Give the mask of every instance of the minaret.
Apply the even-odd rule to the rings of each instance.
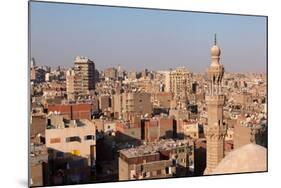
[[[207,141],[207,155],[206,168],[204,174],[211,174],[213,169],[217,166],[224,156],[224,139],[226,132],[226,126],[223,122],[223,106],[225,101],[225,97],[222,93],[222,80],[224,72],[224,66],[220,62],[220,55],[221,51],[217,44],[216,36],[215,34],[214,44],[211,49],[211,63],[208,68],[207,75],[208,73],[208,89],[206,97],[206,100],[208,112],[208,124],[206,127],[205,134]]]

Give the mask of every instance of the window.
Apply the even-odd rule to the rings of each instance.
[[[94,140],[95,138],[95,136],[93,135],[88,135],[84,137],[84,140]]]
[[[166,174],[169,174],[169,167],[166,167],[165,170]]]
[[[66,142],[81,142],[81,138],[78,136],[74,136],[72,137],[68,137],[66,138]]]
[[[143,177],[146,177],[147,175],[145,171],[143,174]]]
[[[61,141],[61,139],[59,138],[51,138],[50,141],[51,144],[60,143]]]
[[[161,173],[162,175],[161,170],[157,170],[157,175],[161,175]]]

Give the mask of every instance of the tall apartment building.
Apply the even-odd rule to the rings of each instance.
[[[170,91],[176,95],[177,96],[185,96],[185,93],[189,91],[190,91],[192,82],[192,73],[188,71],[185,67],[180,67],[170,72]]]
[[[75,99],[75,95],[74,84],[75,74],[73,69],[71,69],[67,71],[66,74],[66,84],[67,98],[70,99],[74,100]]]
[[[132,116],[137,115],[141,116],[145,116],[146,114],[150,115],[152,112],[151,94],[143,92],[130,92],[132,93],[127,93],[117,94],[113,96],[113,111],[115,115],[115,117],[119,117],[122,116],[125,120],[130,120]]]
[[[67,181],[79,183],[88,182],[91,176],[91,173],[95,173],[96,153],[96,129],[94,124],[90,121],[86,119],[74,120],[68,120],[64,119],[62,115],[53,114],[48,117],[48,121],[47,126],[45,131],[46,145],[48,149],[49,157],[50,161],[49,162],[53,169],[53,173],[55,174],[57,170],[60,170],[67,174],[71,179]],[[63,182],[68,183],[70,182]]]
[[[78,95],[85,95],[89,94],[89,92],[95,89],[95,66],[94,62],[89,59],[85,57],[78,56],[75,58],[73,72],[72,70],[68,71],[67,76],[67,92],[68,94],[77,96]]]
[[[35,83],[40,83],[45,82],[45,78],[46,70],[43,69],[39,67],[32,67],[30,71],[30,80]]]
[[[185,176],[190,175],[193,167],[194,155],[193,156],[194,150],[193,143],[188,140],[177,140],[167,139],[151,144],[143,145],[133,148],[120,150],[119,157],[119,180],[127,180],[146,179],[161,178],[177,176]]]

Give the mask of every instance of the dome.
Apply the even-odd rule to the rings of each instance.
[[[219,47],[217,45],[213,45],[215,46],[212,46],[211,51],[211,56],[220,56],[221,51]]]
[[[253,172],[257,172],[266,171],[267,169],[267,150],[266,148],[259,145],[253,144],[252,143],[243,146],[231,152],[224,158],[222,160],[218,165],[212,172],[212,174],[217,174],[234,173]]]

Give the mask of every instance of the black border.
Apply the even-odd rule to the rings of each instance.
[[[53,187],[58,185],[42,186],[31,186],[30,183],[31,174],[30,161],[30,122],[31,118],[30,116],[31,98],[30,93],[31,89],[30,78],[30,69],[31,47],[31,30],[30,26],[31,20],[31,3],[35,3],[58,4],[72,5],[93,6],[101,7],[122,8],[129,8],[134,9],[162,11],[185,12],[200,13],[226,15],[244,16],[257,17],[262,17],[266,18],[266,76],[266,82],[267,87],[266,100],[266,104],[267,126],[267,131],[269,132],[268,121],[269,121],[268,116],[268,16],[266,15],[245,14],[231,13],[221,12],[195,11],[191,10],[173,9],[154,8],[140,7],[129,6],[107,5],[95,4],[81,3],[61,2],[51,1],[29,0],[28,3],[28,54],[28,64],[27,68],[28,78],[28,106],[28,165],[28,187]],[[242,174],[249,174],[264,173],[268,172],[268,144],[269,146],[268,139],[268,132],[267,133],[267,170],[263,171],[249,172],[234,173],[214,174],[198,176],[184,177],[176,177],[158,178],[148,179],[132,180],[110,181],[104,181],[89,183],[70,184],[60,185],[58,186],[84,185],[90,185],[104,183],[112,183],[133,182],[148,181],[168,179],[189,178],[197,178],[213,176],[237,175]]]

